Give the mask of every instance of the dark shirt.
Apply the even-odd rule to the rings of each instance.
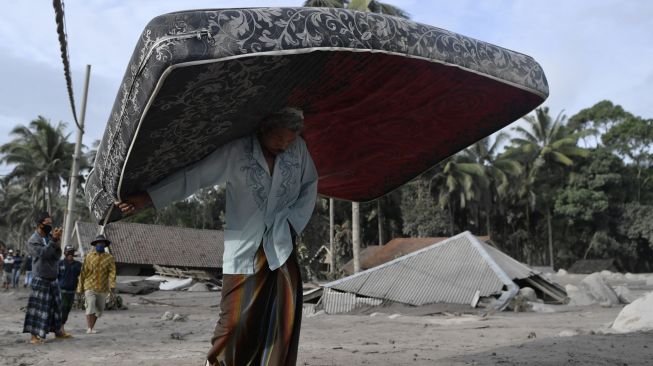
[[[70,263],[64,259],[59,261],[59,272],[58,279],[59,285],[62,290],[75,291],[78,283],[78,279],[82,269],[82,264],[79,262],[74,260]]]
[[[24,258],[23,263],[21,270],[27,272],[31,272],[32,270],[32,257],[30,256],[28,256]]]
[[[42,237],[38,232],[34,232],[32,236],[28,239],[27,246],[27,250],[33,259],[32,263],[33,267],[32,271],[35,277],[39,277],[53,280],[58,277],[58,263],[62,254],[61,248],[50,244],[51,238],[49,237]]]
[[[8,273],[11,273],[14,265],[13,264],[13,257],[12,255],[11,260],[8,256],[3,262],[3,270]]]
[[[23,257],[21,256],[14,256],[14,267],[17,271],[20,270],[22,262],[23,262]]]

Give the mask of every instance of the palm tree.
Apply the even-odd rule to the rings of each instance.
[[[31,194],[33,206],[52,211],[53,195],[58,194],[63,183],[65,183],[70,174],[74,144],[67,142],[69,135],[64,134],[65,124],[59,123],[53,127],[48,119],[41,116],[31,122],[28,127],[20,125],[14,128],[10,133],[16,138],[0,147],[0,153],[4,154],[0,161],[13,166],[13,170],[5,177],[5,182],[17,182],[25,184]]]
[[[523,170],[521,165],[518,161],[498,155],[498,150],[509,137],[506,133],[500,132],[491,143],[490,137],[484,138],[468,148],[462,153],[466,158],[483,167],[485,178],[488,182],[487,189],[483,191],[482,200],[485,207],[486,225],[486,235],[492,237],[491,222],[491,217],[496,203],[500,202],[507,196],[510,185],[508,176],[518,176]]]
[[[487,188],[489,183],[483,165],[476,163],[462,153],[452,157],[444,162],[444,168],[431,179],[430,186],[430,191],[437,196],[438,202],[441,208],[447,210],[449,214],[450,228],[449,235],[455,235],[455,215],[456,211],[465,209],[474,203],[477,202]],[[433,187],[443,187],[445,188],[437,190]]]
[[[583,135],[571,133],[565,126],[566,117],[561,111],[555,119],[550,118],[548,107],[537,108],[534,115],[529,115],[522,118],[528,123],[528,129],[521,126],[513,128],[519,137],[511,139],[515,148],[510,150],[506,157],[515,158],[521,157],[525,167],[522,184],[524,184],[521,196],[526,198],[528,215],[530,210],[529,203],[535,204],[536,193],[534,189],[536,185],[543,189],[538,190],[543,204],[547,223],[550,265],[554,267],[551,215],[552,198],[551,193],[552,189],[546,189],[556,177],[556,169],[572,166],[574,158],[587,156],[590,152],[577,146],[578,139]]]
[[[24,249],[23,244],[32,227],[32,220],[38,210],[32,203],[26,190],[26,188],[19,184],[2,184],[0,207],[3,213],[1,221],[3,226],[6,230],[6,236],[3,240],[18,249]]]

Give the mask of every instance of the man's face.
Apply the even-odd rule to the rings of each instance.
[[[73,253],[66,253],[66,254],[65,258],[69,261],[72,261],[74,257]]]
[[[47,217],[49,218],[44,219],[41,224],[44,225],[48,225],[52,226],[52,224],[53,222],[51,217]]]
[[[275,155],[281,154],[296,140],[300,133],[299,131],[292,131],[286,128],[278,127],[263,133],[261,136],[262,143],[266,149]]]

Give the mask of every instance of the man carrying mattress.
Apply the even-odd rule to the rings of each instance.
[[[168,177],[144,192],[129,197],[118,205],[124,214],[131,214],[151,204],[158,208],[191,195],[201,188],[226,183],[226,214],[225,247],[223,261],[223,284],[219,319],[216,325],[211,348],[207,356],[207,364],[214,365],[218,360],[227,365],[261,364],[270,365],[292,365],[296,363],[302,311],[302,283],[294,248],[295,236],[305,228],[313,212],[317,194],[317,172],[304,141],[300,136],[303,126],[303,112],[297,109],[287,108],[265,117],[258,132],[224,145],[201,161]]]

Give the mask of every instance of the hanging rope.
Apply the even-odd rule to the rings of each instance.
[[[83,132],[83,130],[78,121],[76,111],[74,100],[70,68],[68,51],[66,29],[65,29],[64,6],[62,0],[53,0],[53,4],[55,11],[55,18],[57,26],[57,31],[60,45],[62,62],[63,62],[65,78],[66,80],[68,93],[74,120],[77,128]]]

